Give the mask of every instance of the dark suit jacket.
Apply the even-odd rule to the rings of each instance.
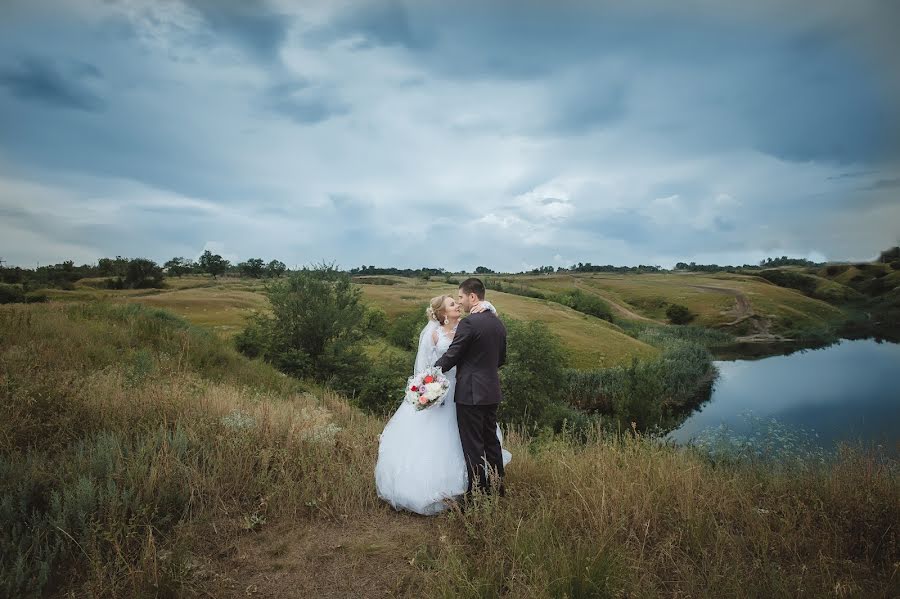
[[[506,329],[500,320],[494,313],[487,311],[477,314],[471,314],[459,323],[453,342],[446,353],[434,364],[445,372],[457,365],[455,403],[467,405],[485,405],[498,404],[502,399],[498,369],[506,362]]]

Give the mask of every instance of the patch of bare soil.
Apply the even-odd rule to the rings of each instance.
[[[374,511],[368,518],[335,522],[325,521],[306,521],[296,525],[284,524],[265,528],[261,531],[244,533],[220,551],[218,556],[205,567],[207,584],[201,592],[213,597],[346,598],[417,597],[416,582],[421,575],[415,564],[416,557],[439,540],[438,518],[425,518],[406,513],[396,513],[387,509]]]
[[[749,343],[761,343],[788,340],[770,332],[770,319],[755,313],[748,297],[742,291],[731,288],[707,285],[690,285],[694,288],[712,292],[725,294],[734,297],[735,303],[733,307],[721,313],[734,319],[723,326],[734,326],[744,323],[748,324],[751,331],[749,334],[736,338],[736,342]]]

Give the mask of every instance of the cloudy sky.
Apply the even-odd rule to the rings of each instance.
[[[24,266],[72,259],[81,264],[104,256],[195,257],[208,248],[232,260],[279,258],[290,265],[333,259],[342,265],[440,266],[457,271],[481,265],[510,270],[578,262],[670,265],[682,261],[742,263],[782,254],[818,259],[862,260],[900,241],[900,148],[900,5],[889,0],[716,2],[709,0],[623,2],[476,2],[171,0],[1,0],[0,5],[0,259]]]

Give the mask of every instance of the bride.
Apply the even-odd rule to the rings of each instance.
[[[445,373],[450,382],[450,388],[443,402],[419,411],[404,400],[381,433],[375,476],[378,495],[397,509],[404,509],[424,515],[433,515],[450,507],[446,500],[463,495],[467,487],[467,472],[457,425],[456,407],[453,400],[455,387],[456,367]],[[420,335],[414,373],[420,372],[431,365],[448,350],[461,317],[461,308],[451,296],[441,295],[432,299],[426,313],[428,320]],[[511,454],[503,449],[504,466],[511,460]],[[497,312],[489,302],[481,302],[483,308]],[[498,426],[497,434],[502,444],[502,435]]]

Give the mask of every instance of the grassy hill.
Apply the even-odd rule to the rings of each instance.
[[[645,358],[658,354],[657,349],[629,336],[617,326],[603,320],[585,315],[554,302],[491,291],[488,297],[502,315],[526,321],[540,320],[546,323],[561,339],[569,353],[572,366],[578,368],[602,368],[630,362],[632,357]],[[389,317],[415,311],[422,311],[432,297],[442,294],[456,295],[457,286],[443,282],[418,280],[399,277],[377,277],[378,284],[365,284],[366,278],[359,278],[365,300],[385,311]],[[384,284],[389,280],[394,284]]]
[[[502,276],[502,280],[546,294],[557,294],[575,290],[595,296],[609,305],[616,324],[581,313],[556,302],[489,290],[489,295],[502,314],[521,320],[543,320],[562,340],[573,368],[603,368],[630,363],[632,357],[649,358],[658,354],[658,349],[633,336],[636,325],[666,324],[666,308],[673,303],[687,306],[696,316],[694,324],[718,329],[747,340],[833,336],[848,316],[844,306],[860,299],[871,284],[894,286],[894,295],[900,293],[900,272],[878,264],[812,269],[784,268],[805,280],[789,282],[804,289],[776,284],[760,276],[723,273],[614,274],[592,273]],[[268,307],[263,280],[227,277],[214,280],[200,275],[167,278],[164,290],[105,290],[103,279],[82,279],[73,290],[47,290],[53,301],[105,301],[135,303],[170,310],[192,323],[212,328],[224,338],[230,338],[244,327],[247,317]],[[436,279],[431,281],[392,276],[356,277],[367,304],[382,309],[389,319],[421,310],[430,298],[441,293],[455,293],[455,286]]]
[[[672,273],[668,274],[618,274],[592,273],[513,277],[509,279],[534,288],[558,293],[572,289],[592,292],[619,309],[617,314],[626,319],[648,319],[663,322],[667,307],[671,304],[684,305],[697,315],[695,323],[702,326],[724,329],[738,335],[765,333],[787,336],[800,332],[835,329],[846,317],[840,309],[824,301],[806,296],[796,290],[780,287],[756,276],[729,274]]]
[[[469,511],[424,519],[394,512],[376,497],[372,477],[382,419],[365,416],[336,395],[284,376],[264,364],[241,357],[211,333],[166,312],[137,305],[101,303],[0,306],[0,588],[3,596],[70,593],[75,596],[442,596],[449,597],[672,596],[890,596],[896,593],[900,494],[896,466],[848,449],[835,463],[819,467],[775,467],[751,463],[710,462],[698,454],[640,438],[599,436],[580,444],[564,438],[530,439],[510,430],[506,438],[515,458],[508,469],[508,497],[500,502],[485,500]]]

